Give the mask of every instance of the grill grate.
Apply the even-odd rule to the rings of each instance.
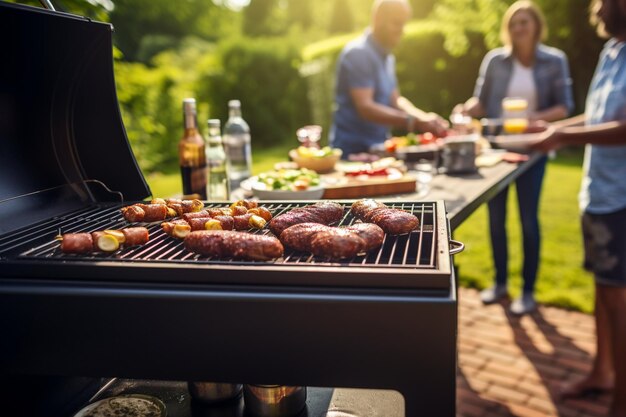
[[[113,254],[97,253],[86,255],[64,254],[60,251],[60,243],[53,238],[59,233],[86,232],[107,229],[117,229],[131,226],[124,220],[119,211],[121,205],[109,206],[97,206],[50,220],[0,239],[0,258],[12,253],[16,258],[32,260],[91,262],[102,260],[125,262],[189,263],[243,265],[259,264],[268,265],[308,265],[321,266],[325,265],[376,268],[405,268],[432,269],[436,268],[436,204],[431,202],[398,202],[385,204],[391,207],[405,210],[414,214],[420,219],[420,228],[407,235],[397,236],[386,235],[383,244],[379,250],[350,259],[336,261],[315,257],[311,254],[287,250],[282,258],[268,262],[221,259],[200,256],[185,250],[182,241],[166,236],[158,223],[137,223],[131,225],[147,227],[150,232],[150,240],[146,245],[121,249]],[[310,204],[310,202],[260,202],[276,216],[295,208]],[[344,203],[344,215],[338,226],[352,225],[356,220],[349,211],[350,203]],[[266,228],[251,233],[270,234]],[[208,204],[207,207],[221,207],[217,204]]]

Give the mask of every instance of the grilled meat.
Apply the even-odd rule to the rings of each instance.
[[[317,223],[301,223],[289,227],[281,233],[279,239],[284,245],[293,249],[304,252],[311,252],[311,242],[314,235],[322,231],[330,229],[332,227]]]
[[[193,231],[184,240],[185,247],[190,251],[205,256],[212,256],[220,258],[236,258],[250,260],[269,260],[281,257],[283,254],[283,247],[279,240],[272,236],[256,235],[243,232],[214,230],[206,230],[204,231]]]
[[[302,223],[287,228],[280,235],[281,242],[286,246],[299,251],[312,253],[317,256],[328,257],[335,259],[351,258],[360,253],[377,248],[382,244],[384,233],[381,228],[373,224],[358,224],[347,227],[332,227],[317,223]]]
[[[125,238],[124,243],[125,246],[132,246],[143,245],[149,241],[149,232],[147,228],[143,227],[133,227],[129,228],[120,229]]]
[[[60,249],[65,253],[90,253],[93,249],[93,239],[91,233],[65,233],[62,239]]]
[[[121,210],[125,219],[130,222],[152,222],[164,220],[168,215],[168,206],[161,204],[143,204],[139,203],[134,205],[122,208]]]
[[[369,223],[373,223],[381,227],[385,233],[395,235],[408,233],[418,227],[419,221],[417,217],[412,214],[405,211],[388,207],[384,204],[371,199],[364,199],[353,203],[351,209],[354,216],[363,221]]]
[[[364,249],[365,251],[369,251],[378,248],[382,245],[384,238],[385,233],[380,227],[375,224],[369,223],[356,223],[345,228],[353,232],[354,232],[364,240],[366,245]]]
[[[191,230],[191,226],[185,220],[181,219],[177,219],[170,221],[161,223],[161,227],[168,236],[181,239],[187,236]]]
[[[192,231],[201,230],[207,230],[207,223],[210,222],[208,227],[212,229],[229,230],[234,230],[234,221],[232,216],[216,216],[214,217],[208,217],[192,218],[188,220],[190,226]]]
[[[351,258],[364,251],[367,244],[364,239],[359,236],[356,232],[343,228],[331,228],[319,232],[314,235],[310,243],[311,251],[315,256],[327,257],[335,259]]]
[[[332,202],[319,202],[312,205],[296,208],[288,212],[278,216],[271,220],[269,227],[271,231],[274,235],[279,236],[287,228],[294,225],[304,223],[318,223],[328,225],[339,221],[343,215],[343,207],[339,204]]]
[[[78,253],[82,254],[94,252],[113,252],[119,249],[120,245],[131,246],[139,245],[147,243],[149,239],[149,231],[144,227],[133,227],[119,230],[113,230],[97,231],[90,233],[66,233],[60,237],[61,241],[60,249],[65,253]]]

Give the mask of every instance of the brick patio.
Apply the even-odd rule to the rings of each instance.
[[[459,289],[459,374],[457,380],[458,415],[465,417],[517,416],[534,417],[545,416],[586,417],[605,416],[610,399],[608,395],[582,400],[559,401],[557,394],[558,387],[564,382],[580,378],[591,367],[591,359],[595,349],[594,322],[592,316],[551,307],[540,307],[538,312],[520,319],[508,314],[508,303],[483,306],[477,291],[469,289]]]

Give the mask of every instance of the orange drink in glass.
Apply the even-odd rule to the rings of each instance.
[[[503,129],[505,133],[512,134],[516,134],[523,133],[526,129],[528,125],[528,115],[527,117],[528,102],[526,99],[517,97],[507,97],[502,100],[503,120]]]

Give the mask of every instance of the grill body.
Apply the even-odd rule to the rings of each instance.
[[[4,382],[20,378],[27,403],[42,402],[38,410],[31,414],[19,408],[12,415],[69,415],[81,406],[80,393],[101,385],[105,377],[152,378],[171,380],[208,380],[238,383],[383,388],[399,390],[405,397],[407,416],[454,416],[456,353],[456,291],[448,244],[448,227],[442,202],[399,203],[399,207],[414,212],[422,221],[422,228],[408,236],[386,239],[380,252],[337,263],[291,252],[278,261],[265,263],[201,258],[183,251],[179,244],[161,234],[157,225],[150,225],[151,241],[145,247],[125,249],[112,255],[62,256],[53,237],[60,232],[92,231],[126,226],[118,212],[121,206],[151,195],[127,140],[114,89],[111,26],[75,16],[0,1],[0,35],[7,40],[0,70],[0,134],[0,303],[0,396],[4,405],[14,392],[5,390]],[[275,215],[290,208],[284,201],[269,203]],[[347,212],[341,224],[354,222]],[[35,388],[52,398],[35,395]],[[69,388],[51,391],[51,385]]]
[[[273,262],[246,262],[198,257],[180,248],[178,242],[160,234],[158,225],[150,225],[152,239],[146,247],[131,248],[112,254],[81,256],[60,254],[54,234],[125,226],[116,205],[96,206],[34,225],[0,237],[0,322],[10,343],[2,345],[0,367],[11,373],[190,380],[210,380],[238,383],[274,384],[395,389],[405,396],[406,415],[454,415],[456,355],[456,293],[448,246],[448,231],[443,203],[411,202],[397,204],[421,217],[421,229],[403,237],[387,237],[381,249],[375,253],[335,263],[292,252]],[[266,205],[276,213],[307,203],[270,202]],[[354,222],[346,205],[343,225]]]

